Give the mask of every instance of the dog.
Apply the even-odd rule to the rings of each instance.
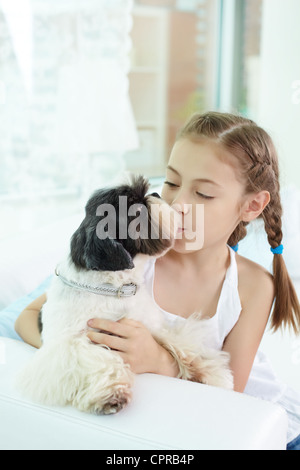
[[[95,192],[87,203],[85,218],[72,237],[68,256],[58,265],[55,276],[47,294],[47,300],[41,311],[42,346],[36,353],[19,378],[19,385],[26,396],[42,404],[59,406],[72,405],[81,411],[105,414],[117,413],[131,401],[134,375],[128,366],[116,352],[103,345],[95,345],[87,337],[87,321],[93,317],[117,321],[125,317],[140,321],[149,329],[156,341],[172,355],[178,366],[180,378],[233,390],[233,380],[229,365],[229,355],[205,346],[209,332],[208,322],[196,314],[171,329],[144,285],[144,271],[151,257],[159,258],[172,248],[179,225],[179,215],[156,194],[147,194],[150,186],[144,176],[133,177],[131,182],[114,188],[102,189]]]

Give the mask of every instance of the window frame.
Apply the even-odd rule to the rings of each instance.
[[[240,98],[242,93],[243,83],[241,72],[243,64],[243,48],[244,42],[243,31],[245,4],[244,0],[219,0],[219,32],[218,55],[217,87],[215,92],[216,100],[216,108],[221,111],[226,112],[235,112],[239,110]]]

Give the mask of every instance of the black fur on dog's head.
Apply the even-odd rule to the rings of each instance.
[[[161,216],[154,217],[150,209],[152,204],[163,205],[165,211],[173,211],[166,203],[161,200],[158,194],[146,195],[150,185],[148,181],[141,176],[133,177],[131,184],[125,184],[109,189],[101,189],[95,192],[89,200],[85,208],[86,212],[85,218],[71,239],[71,259],[77,267],[89,270],[116,271],[134,268],[133,259],[139,252],[151,256],[157,256],[172,246],[172,237],[166,238],[161,227]],[[135,210],[140,207],[143,212],[148,231],[148,236],[130,236],[130,224],[137,219],[139,212]],[[136,208],[132,215],[129,209],[132,206]],[[107,233],[103,237],[103,227],[107,228]],[[114,228],[113,233],[108,229],[109,225]],[[126,210],[124,210],[124,201],[126,201]],[[113,206],[113,211],[109,210]]]

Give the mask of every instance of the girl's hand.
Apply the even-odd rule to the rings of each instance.
[[[117,352],[121,356],[125,363],[129,365],[132,371],[137,374],[148,373],[154,373],[176,377],[178,374],[178,370],[173,358],[164,348],[157,343],[147,328],[141,323],[137,321],[126,318],[116,322],[100,319],[93,319],[88,322],[88,326],[100,331],[88,331],[87,336],[93,343],[104,345]]]

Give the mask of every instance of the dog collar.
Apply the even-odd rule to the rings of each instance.
[[[66,285],[70,287],[78,290],[85,291],[99,295],[118,297],[118,298],[123,297],[130,297],[136,295],[137,289],[137,285],[133,283],[128,284],[124,284],[119,287],[116,287],[111,284],[104,284],[97,286],[92,286],[75,282],[76,281],[69,280],[62,276],[56,267],[55,273],[58,278]]]

